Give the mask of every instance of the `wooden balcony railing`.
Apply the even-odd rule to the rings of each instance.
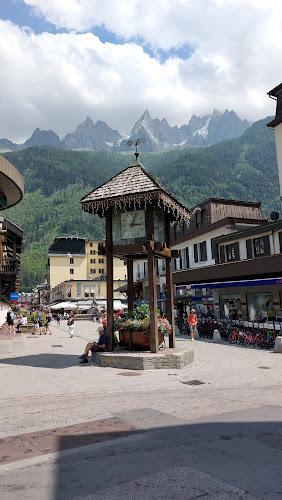
[[[13,274],[18,272],[19,268],[19,262],[18,260],[0,259],[0,273],[11,273]]]

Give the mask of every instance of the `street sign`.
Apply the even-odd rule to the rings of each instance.
[[[10,302],[18,302],[19,298],[19,294],[17,293],[10,293]]]

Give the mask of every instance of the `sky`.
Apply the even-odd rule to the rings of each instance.
[[[1,106],[0,137],[20,143],[29,138],[36,127],[45,130],[52,129],[62,138],[90,116],[94,122],[102,120],[122,134],[128,133],[147,108],[152,118],[166,118],[171,126],[187,124],[192,115],[210,114],[215,108],[222,112],[226,109],[233,110],[242,118],[252,122],[275,113],[275,103],[267,96],[267,92],[282,82],[282,12],[280,0],[176,0],[0,0],[0,100]]]

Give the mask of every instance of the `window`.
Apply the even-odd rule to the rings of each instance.
[[[72,287],[73,286],[69,285],[67,287],[67,297],[70,298],[71,298],[71,297],[72,293],[71,295]]]
[[[199,229],[201,226],[201,213],[200,211],[196,213],[195,221],[196,223],[196,229]]]
[[[96,251],[94,250],[90,250],[90,255],[96,255]]]
[[[95,285],[91,285],[90,290],[90,295],[91,297],[95,297]]]
[[[74,273],[74,269],[72,267],[70,270],[70,274],[73,275]]]
[[[104,263],[104,259],[100,258],[99,259],[99,263],[102,264]]]
[[[207,259],[207,254],[206,241],[200,243],[200,259],[201,263],[202,261],[206,261]]]
[[[138,263],[137,268],[137,278],[140,278],[140,266]]]
[[[92,274],[96,274],[96,269],[90,269],[90,273]]]
[[[254,250],[255,257],[257,257],[265,254],[265,245],[264,238],[262,237],[258,238],[256,238],[253,240]]]
[[[235,246],[232,244],[226,246],[226,253],[227,261],[234,261],[236,259]]]
[[[77,298],[80,299],[81,297],[81,283],[77,283]]]
[[[197,263],[199,259],[198,256],[198,248],[197,244],[195,244],[193,245],[194,249],[194,262]]]
[[[96,259],[90,259],[90,263],[93,264],[97,263],[96,262]]]
[[[176,224],[174,227],[175,239],[181,237],[182,235],[182,224],[178,223],[180,224]]]
[[[91,243],[90,241],[90,247],[94,246],[93,245],[92,241]]]
[[[84,295],[85,297],[89,297],[89,286],[87,285],[88,286],[84,286]]]
[[[74,263],[74,259],[72,258],[70,258],[70,264],[73,264]]]
[[[100,268],[102,269],[99,269],[99,274],[103,274],[104,273],[104,269]]]

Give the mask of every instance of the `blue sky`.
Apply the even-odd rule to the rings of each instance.
[[[282,61],[282,13],[279,0],[274,0],[271,4],[266,0],[145,0],[102,0],[16,0],[2,0],[0,7],[0,63],[2,68],[0,137],[5,137],[18,142],[29,137],[35,128],[52,129],[62,137],[89,116],[95,121],[99,119],[123,133],[128,133],[144,111],[148,109],[153,118],[167,118],[170,124],[179,126],[188,122],[192,114],[208,114],[215,108],[222,112],[233,109],[241,118],[253,121],[274,113],[274,106],[265,93],[282,81],[278,61]]]

